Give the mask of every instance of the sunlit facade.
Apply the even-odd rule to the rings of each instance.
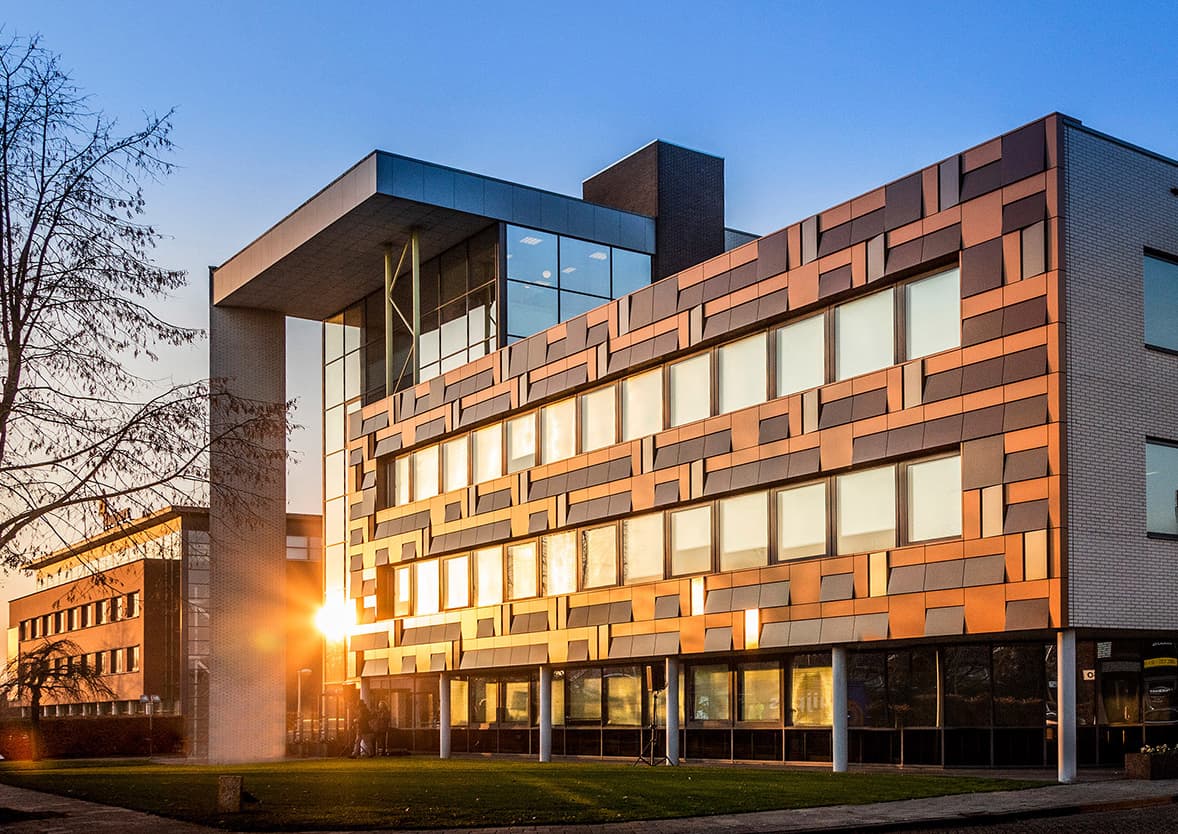
[[[391,706],[395,747],[418,751],[634,757],[653,747],[672,761],[709,759],[980,766],[1056,766],[1066,782],[1080,765],[1111,764],[1139,744],[1178,740],[1178,670],[1174,507],[1178,374],[1171,300],[1178,291],[1178,202],[1168,190],[1176,165],[1054,114],[755,240],[723,228],[723,162],[657,142],[585,181],[584,201],[537,194],[485,213],[464,238],[426,247],[421,236],[461,218],[440,212],[429,196],[476,192],[474,175],[435,173],[435,188],[397,190],[376,174],[354,197],[362,242],[349,251],[316,197],[286,221],[325,230],[275,257],[260,239],[213,274],[215,304],[273,305],[278,284],[295,286],[303,299],[276,309],[324,321],[326,597],[351,605],[355,623],[346,639],[329,642],[326,676],[332,688]],[[363,264],[368,289],[348,295],[302,268],[333,259]],[[419,277],[440,282],[407,303],[395,295],[404,269],[379,271],[419,241]],[[384,387],[370,314],[421,324],[384,352]],[[601,210],[600,237],[559,224]],[[686,227],[662,202],[703,206]],[[382,207],[386,225],[370,233],[371,201]],[[484,198],[504,183],[482,180]]]

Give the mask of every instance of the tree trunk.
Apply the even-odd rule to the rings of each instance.
[[[40,761],[41,757],[41,737],[40,692],[34,689],[31,694],[30,705],[30,737],[31,757],[33,761]]]

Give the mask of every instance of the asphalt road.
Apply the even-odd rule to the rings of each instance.
[[[1118,811],[1111,811],[1044,818],[990,825],[983,825],[949,828],[918,829],[926,834],[1161,834],[1165,832],[1178,832],[1178,804],[1165,805]]]

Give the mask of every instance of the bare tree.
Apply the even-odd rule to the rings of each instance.
[[[209,396],[218,389],[215,380],[163,385],[140,375],[161,346],[182,347],[203,338],[202,331],[170,324],[150,306],[185,284],[185,273],[155,265],[151,254],[162,236],[146,222],[143,186],[171,172],[170,113],[145,116],[141,125],[127,132],[94,105],[37,39],[8,38],[0,43],[0,459],[0,567],[19,568],[36,556],[94,532],[97,506],[107,526],[169,503],[203,503],[208,500]],[[226,432],[231,442],[251,447],[235,457],[244,467],[263,456],[284,454],[275,444],[258,441],[286,431],[286,408],[239,400],[220,407],[233,418]]]
[[[114,693],[105,680],[103,671],[95,665],[90,664],[77,645],[68,639],[45,640],[9,661],[0,680],[0,698],[18,702],[27,702],[30,709],[29,721],[33,760],[39,759],[42,751],[41,734],[41,706],[48,700],[71,702],[114,698]]]

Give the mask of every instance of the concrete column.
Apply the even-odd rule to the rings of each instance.
[[[1077,730],[1076,707],[1076,651],[1075,632],[1071,628],[1059,631],[1057,642],[1057,704],[1058,782],[1063,783],[1070,783],[1076,780],[1076,740]]]
[[[667,657],[666,664],[665,713],[666,717],[666,758],[669,765],[676,765],[680,764],[679,755],[680,728],[679,723],[679,689],[680,663],[677,658]]]
[[[210,311],[210,503],[209,516],[210,570],[209,591],[210,635],[209,692],[206,704],[209,730],[208,758],[215,762],[270,760],[286,756],[285,606],[286,584],[285,430],[278,412],[285,400],[285,319],[282,314],[264,310],[211,306]],[[259,409],[269,409],[263,421]]]
[[[450,679],[448,675],[444,673],[439,676],[439,758],[448,759],[451,755],[451,698]]]
[[[553,671],[550,666],[541,666],[539,681],[539,761],[543,763],[551,762],[552,734],[552,677]]]
[[[846,772],[848,761],[848,704],[847,697],[848,682],[846,649],[842,647],[833,647],[832,653],[833,722],[832,727],[832,771],[837,772]]]

